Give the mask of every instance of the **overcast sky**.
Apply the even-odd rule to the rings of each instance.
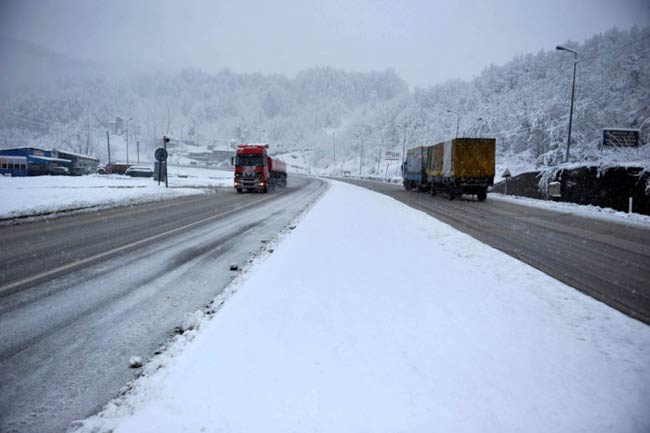
[[[454,78],[469,79],[491,64],[503,64],[515,55],[551,49],[567,40],[582,41],[594,34],[615,27],[626,29],[635,24],[642,26],[650,25],[650,0],[476,0],[446,1],[430,0],[352,1],[330,0],[315,2],[296,0],[255,1],[251,0],[222,1],[192,0],[0,0],[0,34],[29,41],[77,57],[135,64],[168,64],[174,69],[192,67],[211,72],[227,67],[236,72],[282,73],[292,76],[297,72],[315,66],[328,66],[353,71],[366,71],[393,68],[412,86],[426,86]]]

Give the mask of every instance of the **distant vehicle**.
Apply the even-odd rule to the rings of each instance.
[[[49,167],[47,170],[47,174],[52,175],[69,175],[69,169],[65,167],[57,166],[52,166],[54,167]]]
[[[271,189],[277,186],[282,187],[286,187],[287,178],[286,163],[268,156],[268,145],[253,145],[243,144],[238,147],[233,161],[235,166],[234,179],[234,187],[238,193],[253,191],[266,193]]]
[[[429,190],[433,196],[438,192],[446,192],[451,200],[463,194],[475,194],[480,202],[487,198],[488,187],[493,185],[495,170],[495,154],[496,140],[489,138],[458,138],[430,146],[423,146],[408,150],[406,160],[402,166],[404,186],[406,190],[416,188],[421,191]]]
[[[419,146],[407,150],[406,159],[402,166],[402,170],[405,189],[413,189],[417,188],[419,191],[428,190],[430,186],[428,182],[426,173],[427,151],[428,148],[424,146]]]
[[[152,177],[154,176],[153,170],[151,167],[143,166],[131,166],[126,170],[125,174],[132,177],[147,177],[145,178]]]
[[[131,165],[131,164],[112,162],[108,163],[103,167],[98,168],[97,173],[100,174],[125,174],[127,170]]]

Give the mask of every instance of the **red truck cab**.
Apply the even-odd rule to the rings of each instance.
[[[277,186],[283,187],[286,186],[286,165],[281,161],[268,156],[268,145],[254,145],[242,144],[237,148],[233,163],[235,167],[234,176],[234,187],[238,193],[255,191],[265,193]]]

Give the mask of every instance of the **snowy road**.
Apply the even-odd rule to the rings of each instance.
[[[106,405],[101,413],[83,422],[75,433],[277,432],[386,433],[404,432],[647,433],[650,429],[650,327],[425,214],[388,197],[334,181],[329,191],[270,254],[255,262],[250,273],[227,289],[229,295],[220,310],[145,366],[145,374],[133,383],[130,392]]]
[[[589,218],[566,211],[547,210],[500,200],[490,200],[480,203],[470,199],[449,201],[445,195],[432,197],[428,194],[406,191],[399,185],[378,182],[340,179],[385,194],[419,210],[423,211],[489,245],[517,258],[631,316],[650,324],[650,227],[636,226]]]
[[[185,314],[203,306],[217,295],[235,276],[227,267],[233,261],[244,265],[263,245],[261,241],[275,236],[324,190],[324,182],[293,177],[287,189],[271,194],[237,195],[230,191],[90,214],[85,214],[30,224],[0,227],[0,297],[0,432],[62,432],[71,421],[90,415],[118,393],[121,387],[134,378],[137,371],[128,368],[129,357],[136,355],[146,358],[170,338],[175,327],[181,323]]]

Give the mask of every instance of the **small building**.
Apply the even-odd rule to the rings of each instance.
[[[56,150],[48,150],[32,147],[17,147],[15,148],[0,149],[0,155],[11,156],[35,156],[52,157],[57,158],[58,156]]]
[[[31,147],[17,147],[19,148],[0,149],[0,157],[7,157],[6,163],[8,168],[10,163],[8,157],[18,157],[25,158],[27,165],[27,175],[67,174],[70,166],[70,160],[59,158],[56,150],[48,150]],[[14,161],[12,175],[23,175],[23,168],[16,169],[16,161]],[[17,165],[21,166],[20,161]]]
[[[58,150],[58,157],[64,159],[69,160],[70,162],[69,170],[71,175],[84,175],[97,172],[99,161],[99,159],[93,156],[74,153],[72,152]]]
[[[28,170],[27,157],[23,156],[18,156],[0,155],[0,175],[19,176],[28,176]]]

